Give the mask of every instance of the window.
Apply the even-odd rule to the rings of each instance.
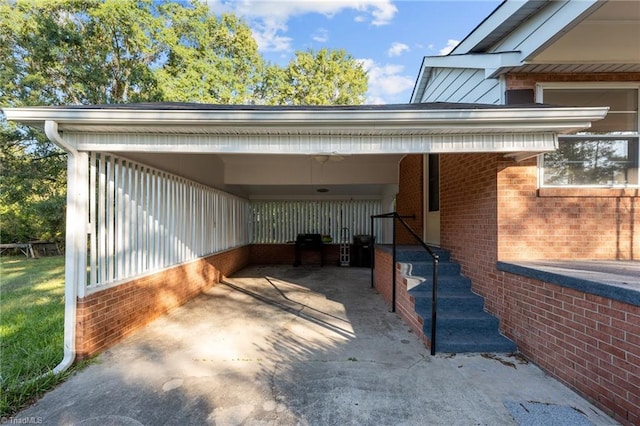
[[[639,153],[639,118],[638,109],[639,87],[573,87],[565,86],[543,86],[539,88],[540,100],[546,104],[565,106],[608,106],[610,109],[605,119],[592,123],[592,127],[576,134],[560,136],[558,150],[543,155],[541,166],[541,186],[619,186],[638,185]]]
[[[429,154],[428,157],[428,211],[431,212],[439,211],[440,194],[439,175],[439,154]]]

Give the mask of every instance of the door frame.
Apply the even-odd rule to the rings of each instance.
[[[427,244],[439,247],[440,243],[440,177],[439,162],[440,158],[439,154],[424,154],[423,157],[423,216],[424,220],[423,229],[423,239]],[[438,166],[436,170],[431,170],[430,165],[431,161],[438,161]],[[430,192],[435,187],[438,192],[435,198],[430,198]],[[437,210],[430,211],[430,203],[436,203]]]

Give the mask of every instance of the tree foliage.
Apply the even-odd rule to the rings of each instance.
[[[226,104],[286,104],[291,105],[358,104],[363,102],[367,86],[367,77],[361,66],[344,50],[297,51],[293,60],[285,67],[266,63],[259,53],[257,44],[248,25],[234,15],[214,16],[204,1],[136,0],[0,0],[0,107],[127,103],[162,101],[198,102]],[[10,124],[0,116],[0,203],[0,237],[3,242],[62,237],[65,176],[65,155],[49,142],[40,131]]]
[[[22,242],[35,239],[52,240],[59,240],[62,236],[64,228],[64,210],[66,198],[66,155],[53,145],[47,142],[41,132],[35,130],[20,128],[10,123],[0,128],[0,242]]]
[[[283,75],[274,84],[278,89],[273,95],[273,99],[282,104],[301,105],[339,105],[360,104],[364,101],[364,97],[367,87],[367,77],[362,65],[344,50],[334,50],[322,49],[317,52],[311,50],[303,52],[296,52],[294,57],[282,71]]]

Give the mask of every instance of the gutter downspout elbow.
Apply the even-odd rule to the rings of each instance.
[[[58,124],[56,121],[48,120],[44,122],[44,128],[45,134],[49,140],[59,146],[69,154],[75,156],[78,152],[76,148],[72,145],[63,139],[58,130]]]
[[[76,269],[76,231],[71,228],[78,225],[71,222],[76,219],[69,217],[69,207],[67,211],[65,246],[65,302],[64,325],[64,353],[62,361],[50,372],[56,375],[63,372],[73,365],[76,357],[76,324],[78,288]],[[78,154],[78,150],[62,138],[58,131],[58,122],[47,120],[44,127],[45,133],[48,139],[63,149],[69,154],[67,169],[68,182],[67,193],[67,205],[75,204],[73,200],[75,195],[68,184],[72,174],[77,174],[75,165]],[[74,177],[71,185],[78,186]]]

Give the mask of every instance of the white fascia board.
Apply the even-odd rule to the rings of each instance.
[[[476,69],[485,69],[485,78],[489,78],[499,69],[505,67],[514,67],[522,65],[522,57],[521,52],[515,51],[513,52],[504,52],[481,54],[472,54],[454,55],[425,57],[424,62],[424,67],[437,68],[453,68]]]
[[[520,66],[523,64],[521,52],[507,52],[484,54],[466,54],[439,56],[428,56],[423,58],[421,69],[411,97],[411,103],[419,103],[422,98],[434,68],[447,68],[484,69],[485,79],[498,77],[500,69]]]
[[[166,110],[75,109],[37,107],[4,109],[7,119],[29,125],[43,126],[46,121],[56,122],[60,131],[73,127],[90,133],[93,125],[102,130],[111,127],[116,131],[122,132],[123,126],[143,127],[150,133],[165,133],[172,127],[198,126],[206,128],[210,134],[225,134],[231,126],[239,132],[244,128],[254,134],[274,134],[279,129],[301,129],[308,133],[319,131],[329,134],[349,134],[355,130],[366,129],[404,132],[409,127],[426,131],[432,134],[439,129],[454,132],[471,127],[480,132],[493,132],[510,128],[531,129],[551,126],[561,132],[564,128],[571,129],[604,118],[609,108],[585,107],[505,108],[466,108],[375,110],[298,110],[275,111],[267,110]]]
[[[476,46],[497,29],[514,14],[527,4],[529,0],[506,0],[500,5],[483,21],[452,50],[450,54],[465,54],[473,50]]]
[[[426,57],[423,57],[419,72],[411,95],[409,103],[420,103],[423,95],[426,84],[430,77],[432,67],[425,66]]]
[[[522,61],[526,62],[536,56],[538,52],[568,31],[595,8],[602,6],[604,2],[597,0],[582,0],[578,1],[559,1],[549,2],[549,6],[521,25],[498,44],[499,48],[516,49],[522,52]]]

